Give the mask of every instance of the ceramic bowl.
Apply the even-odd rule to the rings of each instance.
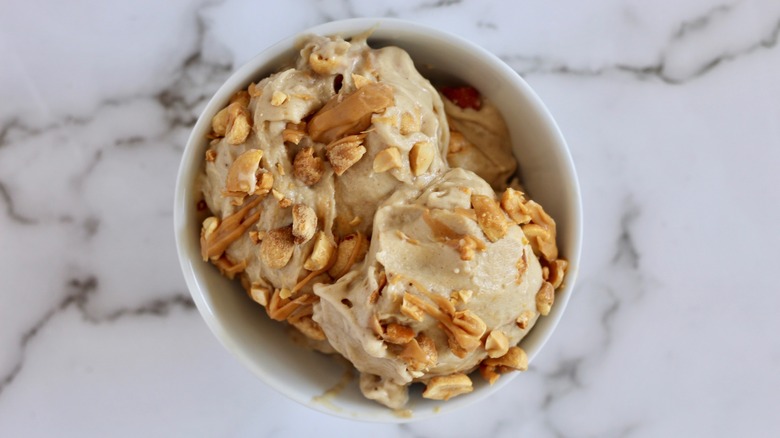
[[[558,223],[558,242],[561,255],[571,262],[564,287],[556,293],[556,302],[550,314],[539,321],[520,345],[527,353],[532,364],[560,320],[573,291],[579,265],[582,230],[582,209],[576,172],[565,141],[554,120],[539,98],[521,77],[495,56],[476,45],[457,36],[417,24],[399,20],[363,18],[331,22],[314,27],[271,46],[234,72],[208,103],[193,129],[184,151],[176,185],[174,215],[175,234],[181,266],[188,287],[200,313],[211,330],[230,353],[267,384],[295,401],[314,409],[350,419],[387,422],[405,422],[443,414],[472,404],[499,390],[514,379],[523,379],[522,373],[505,374],[491,387],[479,377],[474,378],[474,391],[445,402],[423,399],[418,388],[410,393],[411,416],[405,417],[363,397],[354,377],[339,391],[329,391],[343,381],[345,362],[303,348],[293,343],[282,324],[271,320],[248,297],[238,282],[226,279],[211,265],[202,261],[199,248],[200,221],[196,208],[196,176],[201,169],[212,117],[225,106],[234,92],[272,73],[296,55],[296,46],[302,36],[309,34],[352,36],[374,28],[368,43],[374,47],[395,45],[407,50],[422,74],[435,82],[458,82],[472,85],[500,109],[508,124],[524,187]]]

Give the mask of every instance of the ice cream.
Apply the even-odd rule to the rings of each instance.
[[[204,220],[201,235],[202,256],[230,278],[238,277],[252,299],[264,307],[268,316],[300,330],[313,348],[346,356],[361,374],[360,385],[365,396],[396,409],[405,404],[410,383],[425,383],[424,397],[444,400],[471,390],[470,372],[476,369],[491,383],[502,373],[527,367],[527,358],[516,344],[550,308],[567,266],[558,258],[554,222],[540,206],[506,185],[516,168],[505,123],[496,108],[480,97],[478,106],[465,107],[459,99],[442,98],[435,88],[417,72],[409,55],[397,47],[369,48],[364,34],[347,41],[339,37],[308,36],[292,65],[236,93],[225,108],[214,116],[200,186],[210,215]]]
[[[323,329],[332,346],[346,357],[363,373],[372,374],[376,386],[405,386],[415,380],[428,381],[432,378],[472,370],[489,355],[500,357],[521,339],[537,318],[535,297],[543,282],[540,264],[520,227],[513,224],[495,232],[502,236],[493,242],[480,226],[477,215],[483,212],[480,202],[492,204],[499,221],[506,221],[493,191],[486,182],[471,172],[456,167],[421,192],[411,189],[399,191],[377,210],[370,249],[363,264],[333,284],[315,286],[314,293],[321,298],[314,308],[315,320]],[[387,404],[396,408],[405,404],[404,392],[387,389]],[[430,357],[421,359],[415,351],[427,342],[432,346]],[[516,322],[522,313],[527,317],[525,328],[520,328]],[[495,341],[495,345],[481,343],[483,335]]]

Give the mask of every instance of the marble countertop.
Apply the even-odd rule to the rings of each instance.
[[[773,278],[780,238],[780,46],[780,4],[777,0],[589,1],[574,0],[509,2],[465,0],[381,1],[200,2],[5,2],[0,15],[0,412],[0,436],[300,436],[311,435],[395,437],[442,436],[542,437],[775,436],[780,432],[780,289]],[[461,413],[401,426],[350,422],[307,409],[278,394],[247,371],[221,347],[193,307],[179,269],[172,231],[173,185],[185,139],[205,101],[233,69],[275,41],[318,23],[356,16],[394,16],[463,35],[503,58],[529,82],[552,111],[567,139],[579,173],[585,209],[585,240],[579,283],[561,325],[529,370],[495,395]]]

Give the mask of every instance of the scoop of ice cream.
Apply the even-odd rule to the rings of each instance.
[[[458,167],[470,170],[484,179],[497,191],[502,191],[507,187],[508,181],[515,172],[517,167],[512,150],[511,140],[504,119],[499,111],[489,100],[481,99],[478,109],[470,107],[462,107],[446,98],[443,100],[451,132],[447,157],[447,161],[451,167]]]
[[[319,323],[332,346],[362,372],[361,388],[366,396],[391,407],[400,407],[406,400],[406,386],[415,381],[429,382],[433,378],[472,371],[487,357],[500,357],[523,337],[537,319],[535,296],[542,284],[541,267],[520,227],[508,219],[498,206],[495,193],[487,183],[472,172],[453,168],[422,191],[410,187],[396,193],[378,208],[373,226],[373,237],[364,263],[331,285],[315,285],[314,292],[321,299],[314,307],[314,320]]]
[[[366,34],[347,41],[339,37],[307,37],[293,66],[271,75],[235,94],[229,104],[212,119],[212,138],[200,183],[204,199],[213,216],[205,220],[201,240],[204,260],[211,260],[227,277],[239,276],[251,297],[265,306],[270,318],[288,321],[315,340],[324,341],[324,335],[310,317],[315,296],[310,293],[314,282],[330,283],[345,274],[365,253],[377,205],[400,187],[423,188],[447,168],[443,155],[449,135],[441,99],[431,84],[417,72],[408,54],[394,46],[375,50],[366,45]]]

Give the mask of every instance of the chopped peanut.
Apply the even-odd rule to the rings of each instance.
[[[286,266],[293,254],[295,245],[292,230],[292,226],[288,226],[268,231],[260,246],[260,252],[262,260],[270,269],[280,269]]]
[[[376,154],[373,163],[373,171],[377,173],[382,173],[394,168],[398,168],[402,166],[402,161],[399,149],[396,147],[389,147]]]
[[[471,380],[467,375],[460,373],[444,376],[439,376],[431,378],[427,385],[425,390],[422,395],[425,398],[437,400],[447,400],[458,395],[468,393],[473,391],[473,385]]]
[[[359,161],[366,152],[366,148],[362,144],[365,135],[350,135],[352,136],[344,137],[329,144],[326,148],[326,155],[337,176],[340,176],[353,165]]]
[[[256,174],[259,167],[263,155],[263,151],[258,149],[249,149],[237,157],[229,167],[225,187],[226,191],[230,194],[245,195],[243,194],[251,195],[255,192],[257,180]]]
[[[544,316],[548,315],[554,302],[554,288],[550,283],[545,281],[540,288],[536,295],[536,304],[537,310],[540,314]]]
[[[436,364],[438,360],[438,353],[434,341],[421,332],[417,337],[412,339],[405,344],[404,348],[397,356],[406,363],[411,371],[423,371],[428,369]]]
[[[320,181],[324,171],[324,163],[321,157],[316,156],[312,147],[307,147],[300,150],[295,156],[293,165],[295,177],[306,185],[309,186],[313,185]]]
[[[327,266],[336,250],[336,245],[331,238],[326,235],[324,231],[317,231],[312,252],[308,259],[304,263],[304,268],[310,271],[318,271],[325,268]]]
[[[496,242],[505,236],[509,225],[505,216],[499,207],[497,202],[490,197],[482,195],[471,195],[471,202],[476,213],[478,223],[488,239],[492,242]]]
[[[348,272],[349,269],[364,256],[368,248],[367,242],[364,236],[359,232],[345,237],[339,244],[334,265],[328,271],[331,277],[335,279],[339,278]]]
[[[413,329],[407,326],[395,323],[390,323],[387,327],[384,338],[387,342],[400,345],[405,344],[411,341],[415,337],[415,333]]]
[[[273,92],[270,103],[274,106],[280,106],[288,100],[288,95],[278,90],[277,90]]]
[[[435,152],[433,145],[429,141],[416,142],[410,151],[409,156],[411,170],[413,175],[417,176],[421,175],[427,171],[432,163],[434,158]]]
[[[312,208],[303,204],[294,204],[292,211],[292,219],[293,217],[292,231],[294,238],[296,244],[303,244],[309,241],[313,237],[316,230],[318,220],[316,214]]]
[[[501,357],[507,353],[509,346],[507,337],[501,330],[492,330],[488,336],[485,343],[485,349],[487,352],[489,357],[494,358]]]

